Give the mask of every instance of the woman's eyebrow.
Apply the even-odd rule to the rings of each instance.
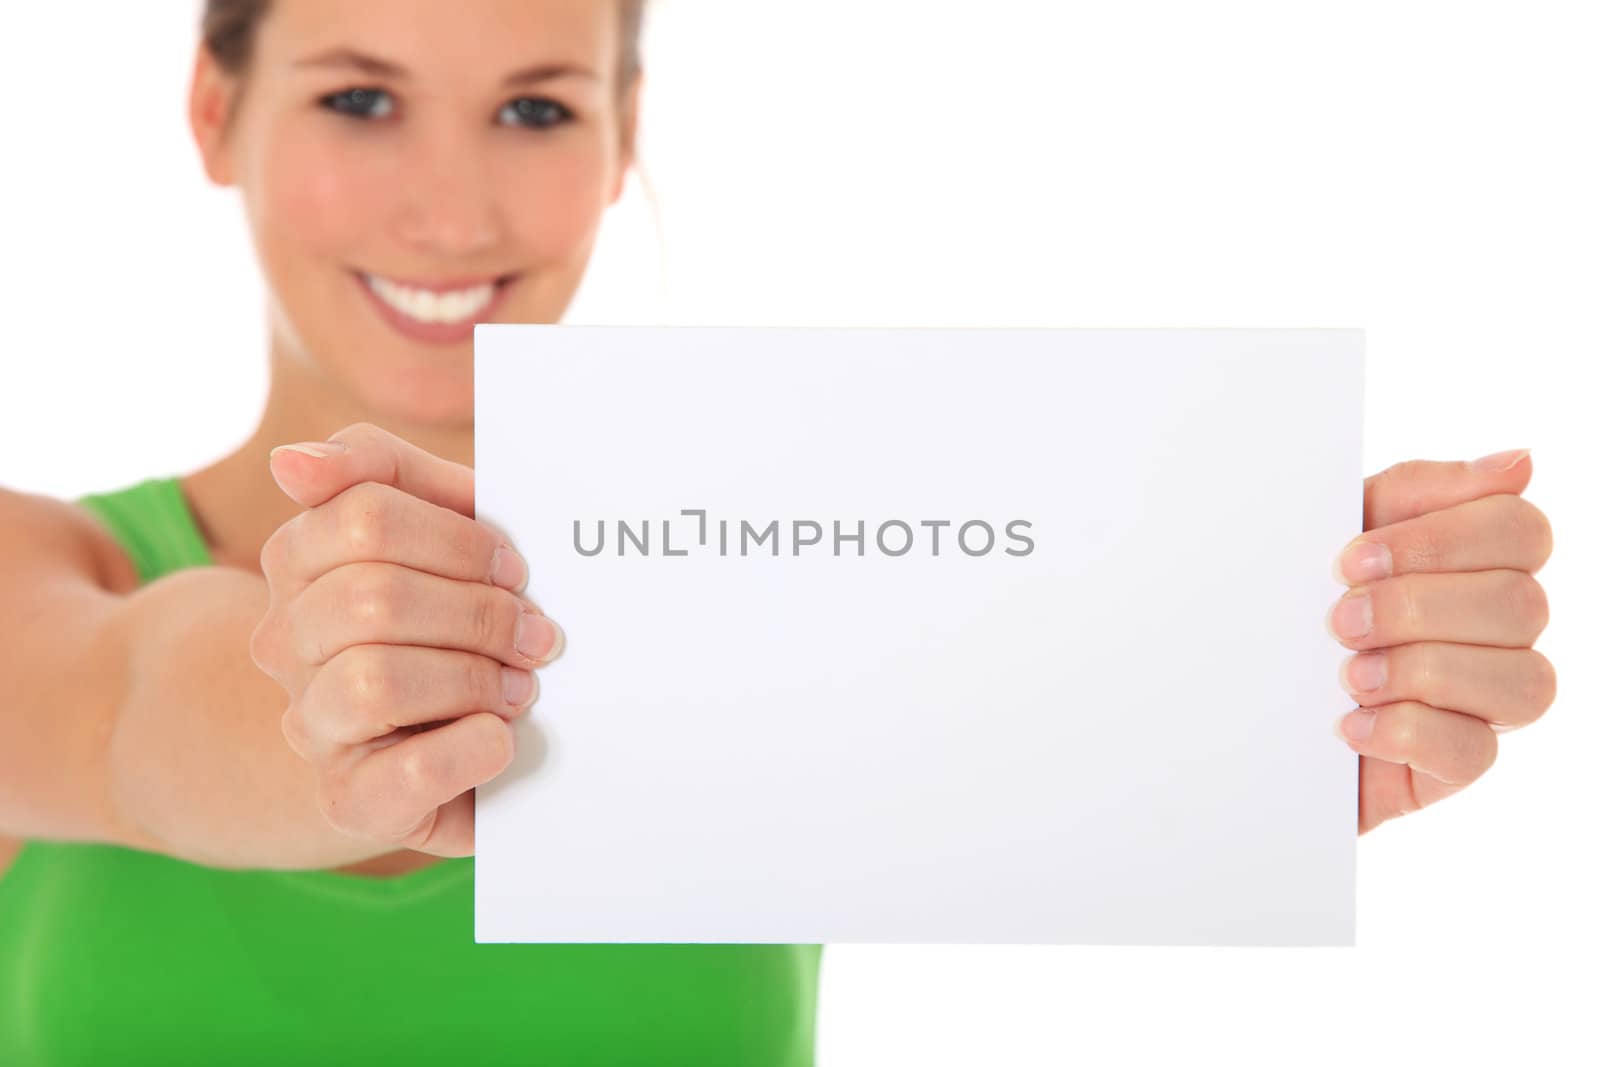
[[[346,47],[337,47],[294,61],[294,68],[353,68],[368,74],[400,81],[409,78],[409,72],[399,64]],[[588,68],[564,62],[549,62],[520,69],[509,74],[502,80],[505,86],[525,85],[563,77],[581,77],[599,81],[599,76]]]

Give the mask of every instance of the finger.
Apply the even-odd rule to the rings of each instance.
[[[1340,683],[1359,705],[1372,706],[1409,700],[1474,716],[1490,723],[1513,728],[1523,726],[1539,718],[1554,702],[1557,682],[1553,666],[1543,654],[1529,648],[1502,648],[1426,641],[1356,653],[1341,663]]]
[[[301,505],[313,508],[361,481],[377,481],[469,517],[474,515],[474,477],[472,468],[440,458],[371,423],[361,422],[340,429],[323,442],[303,442],[275,447],[269,455],[269,469],[284,492]]]
[[[472,855],[475,851],[475,788],[439,807],[401,843],[414,850],[442,856],[456,857]]]
[[[341,830],[438,854],[467,854],[472,842],[461,834],[462,805],[441,814],[434,810],[500,774],[513,759],[515,744],[513,726],[492,713],[479,711],[436,728],[416,731],[402,740],[367,754],[323,787],[324,812]]]
[[[292,750],[313,761],[331,758],[339,748],[362,744],[403,727],[452,719],[477,711],[491,711],[509,720],[525,713],[538,694],[535,672],[508,667],[486,656],[449,649],[401,645],[363,644],[346,648],[328,661],[286,711],[282,727]]]
[[[1489,769],[1498,754],[1498,735],[1483,720],[1416,702],[1406,701],[1349,712],[1336,723],[1336,733],[1354,750],[1361,754],[1360,827],[1363,831],[1391,817],[1420,809],[1468,785]]]
[[[1441,641],[1505,647],[1530,647],[1548,622],[1548,605],[1542,585],[1524,570],[1499,569],[1465,573],[1404,575],[1354,587],[1336,601],[1324,619],[1330,634],[1348,648],[1363,650],[1420,641]]]
[[[1551,523],[1542,511],[1518,495],[1499,492],[1374,529],[1349,542],[1336,561],[1336,577],[1348,583],[1371,581],[1400,574],[1476,571],[1497,568],[1521,569],[1534,574],[1548,559],[1552,546]]]
[[[558,656],[566,643],[560,628],[526,599],[496,586],[458,581],[388,563],[358,562],[339,567],[313,582],[293,605],[290,625],[292,646],[299,661],[312,666],[324,664],[350,646],[371,643],[426,646],[479,653],[521,670],[544,665]]]
[[[387,562],[457,580],[489,582],[519,592],[527,585],[527,564],[499,533],[486,524],[386,484],[370,481],[354,484],[320,506],[310,508],[281,525],[263,545],[261,556],[264,571],[303,586],[340,566],[359,561]]]
[[[1364,480],[1364,530],[1370,530],[1494,493],[1521,493],[1531,477],[1531,460],[1527,449],[1496,453],[1473,461],[1437,461],[1415,460],[1398,463]]]

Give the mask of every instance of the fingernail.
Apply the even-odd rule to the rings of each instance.
[[[502,666],[503,695],[506,702],[514,706],[521,706],[530,699],[533,689],[533,677],[531,672]]]
[[[518,592],[525,584],[528,577],[528,568],[521,555],[508,545],[503,544],[497,547],[491,561],[491,583]]]
[[[564,646],[564,635],[558,626],[546,616],[525,611],[519,617],[515,637],[515,643],[518,650],[531,659],[547,661],[554,659]]]
[[[1508,470],[1519,463],[1531,453],[1529,449],[1517,449],[1499,452],[1484,456],[1472,461],[1469,465],[1474,470],[1484,472],[1499,472]]]
[[[281,445],[273,448],[269,453],[269,457],[281,450],[288,450],[304,454],[316,458],[325,458],[331,455],[347,452],[349,447],[342,442],[330,441],[304,442]]]
[[[1335,603],[1328,616],[1328,623],[1335,636],[1345,640],[1360,638],[1371,631],[1373,623],[1371,597],[1363,592],[1346,595]]]
[[[1341,570],[1345,580],[1353,582],[1364,582],[1376,580],[1390,576],[1393,571],[1392,555],[1388,546],[1380,542],[1357,541],[1347,547],[1341,557]]]
[[[1344,739],[1358,743],[1366,740],[1371,737],[1374,728],[1376,713],[1370,709],[1358,709],[1342,717],[1337,724],[1336,733]]]
[[[1374,691],[1382,687],[1387,679],[1386,653],[1381,652],[1363,652],[1345,660],[1341,674],[1341,681],[1347,692],[1354,696]]]

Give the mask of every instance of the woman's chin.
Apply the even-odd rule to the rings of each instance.
[[[368,375],[359,391],[367,406],[383,417],[409,424],[441,429],[466,428],[474,423],[474,390],[470,353],[466,358],[464,375],[458,366],[451,374],[438,372],[405,374],[392,371]]]

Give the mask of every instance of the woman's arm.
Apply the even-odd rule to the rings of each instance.
[[[7,682],[0,706],[0,832],[24,837],[103,842],[150,850],[209,865],[235,867],[317,868],[348,864],[393,850],[394,846],[350,837],[332,826],[317,807],[313,772],[285,743],[280,724],[288,701],[283,690],[256,667],[249,653],[250,634],[268,606],[264,579],[230,567],[179,570],[137,589],[125,556],[89,513],[73,503],[0,489],[0,675]]]

